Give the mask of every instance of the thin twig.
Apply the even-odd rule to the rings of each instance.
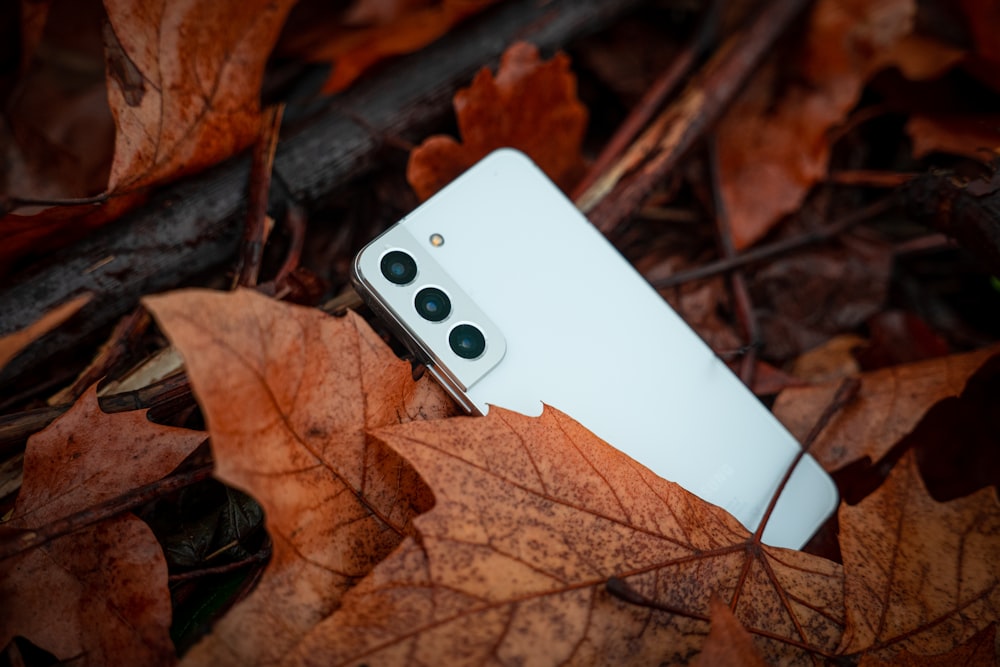
[[[693,39],[658,77],[631,111],[606,144],[579,184],[575,187],[572,199],[580,200],[587,191],[609,168],[650,122],[669,96],[704,56],[708,50],[715,42],[725,0],[713,0],[701,21]]]
[[[119,320],[108,339],[102,346],[89,365],[78,376],[74,382],[51,397],[48,402],[51,406],[73,402],[80,397],[87,388],[107,376],[112,369],[127,356],[130,349],[148,328],[151,321],[149,313],[143,308],[136,308],[131,313]]]
[[[833,398],[819,418],[802,444],[802,448],[793,460],[774,493],[753,536],[754,542],[759,542],[776,504],[794,471],[799,463],[834,416],[853,400],[861,386],[861,382],[856,378],[846,378],[840,384]]]
[[[147,503],[162,496],[202,481],[210,477],[214,466],[209,464],[197,468],[165,477],[155,482],[131,490],[121,495],[52,522],[34,530],[17,531],[0,540],[0,560],[6,559],[42,545],[58,538],[111,518]]]
[[[299,266],[302,250],[304,246],[307,223],[307,215],[304,209],[299,205],[291,203],[286,213],[285,221],[290,237],[289,248],[284,262],[277,274],[274,283],[280,284]]]
[[[675,167],[682,156],[720,117],[773,47],[778,38],[805,9],[812,0],[771,0],[758,14],[750,27],[728,39],[684,90],[678,99],[666,108],[623,156],[576,202],[602,232],[609,235],[623,221],[633,214],[652,190]]]
[[[266,561],[271,557],[272,551],[270,541],[267,541],[266,545],[259,551],[241,560],[218,566],[198,569],[192,571],[174,574],[169,575],[168,579],[170,583],[175,583],[192,580],[213,575],[222,574],[241,569],[247,566]]]
[[[893,194],[849,214],[838,221],[824,228],[797,236],[757,247],[730,259],[718,260],[689,271],[682,272],[651,282],[654,288],[661,289],[671,287],[695,280],[703,279],[761,262],[803,247],[827,241],[840,235],[849,229],[893,208],[898,200]]]
[[[237,285],[251,287],[257,285],[263,254],[263,250],[269,231],[267,212],[272,173],[284,105],[280,104],[268,108],[262,115],[260,129],[257,140],[253,148],[246,223],[244,228],[243,245],[235,281]]]
[[[737,318],[739,320],[746,345],[740,363],[740,378],[746,386],[752,387],[756,365],[758,344],[760,338],[759,327],[752,302],[745,274],[741,269],[735,269],[730,276],[730,280]],[[722,188],[718,157],[717,137],[714,133],[709,140],[709,166],[718,242],[724,259],[733,259],[738,255],[733,241],[731,224],[727,206],[722,195]]]

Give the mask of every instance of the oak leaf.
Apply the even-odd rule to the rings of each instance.
[[[132,189],[184,175],[218,162],[249,145],[257,135],[260,121],[260,90],[266,61],[294,0],[228,0],[221,2],[158,2],[137,4],[128,0],[105,0],[109,26],[105,33],[108,63],[108,97],[117,128],[115,151],[107,190]]]
[[[648,664],[688,662],[698,651],[709,629],[710,599],[714,592],[733,606],[735,617],[756,635],[755,644],[767,660],[809,664],[811,650],[830,653],[839,641],[843,619],[841,566],[800,552],[760,546],[730,515],[658,477],[551,407],[534,419],[493,407],[486,417],[410,423],[378,430],[374,434],[410,461],[434,490],[435,508],[413,520],[417,531],[344,597],[343,607],[305,636],[286,661],[287,665],[426,664]],[[648,603],[634,604],[608,592],[608,582],[613,576]]]
[[[793,59],[785,58],[785,63],[771,62],[758,73],[719,123],[717,145],[720,176],[720,192],[730,216],[736,248],[745,248],[763,237],[781,217],[799,208],[809,188],[825,176],[831,148],[828,131],[842,121],[859,100],[863,85],[874,73],[893,64],[913,62],[912,50],[899,47],[911,33],[915,12],[915,0],[819,0],[812,9],[805,31],[805,42]],[[779,75],[779,67],[793,61],[797,64],[793,84]],[[915,62],[907,73],[917,75],[935,75],[941,71]]]
[[[831,472],[865,456],[876,462],[914,428],[932,406],[945,398],[960,396],[970,377],[990,359],[1000,353],[1000,348],[995,346],[974,352],[892,367],[860,375],[861,386],[856,398],[829,422],[815,440],[809,451],[825,469]],[[779,395],[774,406],[774,413],[797,439],[804,439],[834,396],[839,381],[814,386],[788,388]]]
[[[209,429],[218,478],[251,494],[265,508],[267,528],[273,542],[273,556],[255,592],[234,608],[184,660],[189,665],[277,664],[302,635],[338,608],[341,596],[409,534],[411,517],[431,504],[429,492],[414,471],[393,452],[366,437],[365,430],[414,419],[428,419],[453,415],[457,408],[438,385],[426,378],[414,383],[409,365],[398,358],[356,314],[334,319],[316,310],[283,304],[245,290],[229,294],[189,289],[143,300],[182,356]]]
[[[844,566],[847,624],[839,651],[846,654],[866,653],[891,658],[901,651],[925,656],[948,652],[1000,618],[1000,506],[995,489],[983,489],[967,497],[941,504],[930,497],[918,471],[915,456],[911,451],[898,463],[883,486],[856,506],[843,505],[840,511],[840,540]]]
[[[169,633],[171,612],[166,563],[158,543],[147,525],[132,515],[123,515],[51,541],[0,563],[0,647],[6,646],[16,636],[22,636],[59,658],[83,665],[132,664],[169,665],[176,661]],[[146,419],[144,411],[104,414],[100,409],[95,389],[91,387],[69,411],[28,441],[24,465],[24,482],[10,520],[2,526],[6,534],[31,533],[46,525],[160,478],[170,472],[205,439],[205,433],[153,424]]]
[[[569,68],[569,59],[562,53],[543,63],[535,46],[521,42],[512,45],[503,54],[496,77],[486,68],[481,69],[469,87],[455,94],[454,105],[462,144],[445,135],[432,136],[411,152],[407,170],[407,179],[419,197],[425,200],[492,151],[504,147],[516,148],[527,154],[565,192],[581,177],[584,166],[581,149],[588,113],[576,95],[576,80]]]

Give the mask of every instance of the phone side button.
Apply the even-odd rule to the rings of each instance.
[[[476,414],[480,413],[468,397],[454,386],[446,375],[440,373],[436,367],[432,365],[427,365],[426,367],[437,382],[467,413]]]

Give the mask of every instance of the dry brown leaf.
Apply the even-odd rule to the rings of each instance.
[[[730,515],[653,474],[551,407],[535,419],[495,408],[485,417],[409,423],[374,432],[413,464],[434,491],[435,508],[413,520],[418,531],[345,596],[342,608],[310,632],[289,656],[286,665],[429,664],[650,664],[687,662],[695,656],[708,632],[709,600],[713,592],[734,604],[736,618],[754,633],[765,627],[778,639],[755,638],[756,646],[768,660],[811,664],[809,652],[786,642],[793,641],[828,652],[839,642],[843,613],[841,569],[834,563],[799,552],[747,545],[747,533]],[[671,613],[624,601],[606,590],[609,577],[619,577],[641,595],[680,612]]]
[[[536,46],[520,42],[510,46],[502,57],[496,77],[486,68],[481,69],[469,87],[456,93],[454,103],[462,144],[444,135],[432,136],[411,152],[406,178],[419,197],[425,200],[489,153],[501,147],[514,147],[526,153],[565,192],[581,177],[584,166],[581,149],[588,113],[576,95],[576,80],[569,68],[569,59],[561,52],[545,63],[541,61]]]
[[[251,494],[265,508],[267,527],[274,544],[272,559],[255,593],[232,610],[208,637],[186,656],[185,665],[277,664],[301,636],[339,606],[341,596],[410,532],[410,518],[430,505],[430,495],[414,471],[392,452],[366,438],[364,430],[414,419],[428,419],[452,415],[457,409],[441,388],[427,379],[414,383],[408,363],[399,361],[371,329],[353,313],[339,320],[312,309],[279,303],[250,291],[223,293],[190,289],[144,300],[183,358],[211,434],[218,478]]]
[[[941,152],[964,156],[989,163],[996,159],[1000,152],[1000,115],[912,115],[906,126],[906,130],[913,142],[912,150],[914,157],[921,158],[935,152]]]
[[[173,645],[168,634],[171,617],[166,565],[161,549],[149,528],[134,516],[124,515],[54,540],[0,563],[0,647],[6,646],[14,636],[21,635],[61,659],[84,665],[130,664],[169,665],[175,661]],[[91,387],[67,413],[27,441],[23,484],[12,517],[4,526],[5,531],[31,531],[167,475],[205,439],[204,433],[152,424],[141,411],[106,414],[100,410],[95,390]]]
[[[843,120],[858,101],[864,83],[872,74],[892,63],[891,57],[904,57],[894,48],[911,30],[915,9],[914,0],[821,0],[814,5],[805,32],[805,43],[795,56],[768,64],[757,74],[719,124],[717,145],[720,176],[720,192],[730,216],[736,248],[745,248],[764,236],[782,216],[799,208],[808,189],[825,176],[830,150],[828,131]],[[779,77],[779,69],[791,62],[798,63],[793,77]],[[789,84],[788,78],[802,82]]]
[[[912,654],[904,650],[892,656],[889,661],[869,656],[863,656],[858,667],[953,667],[959,665],[966,667],[993,667],[997,666],[996,635],[996,623],[990,625],[963,643],[944,654],[929,656]]]
[[[109,25],[105,32],[108,57],[108,97],[117,128],[115,153],[108,185],[109,192],[132,189],[188,174],[227,158],[252,143],[259,129],[261,81],[268,56],[294,0],[231,0],[205,3],[194,0],[137,4],[128,0],[104,0]]]
[[[23,329],[9,334],[0,338],[0,370],[23,349],[39,338],[60,325],[81,309],[91,298],[91,293],[85,293],[73,298],[49,311],[39,319]]]
[[[743,626],[737,621],[729,607],[718,596],[713,596],[710,602],[711,626],[709,634],[699,655],[692,665],[696,667],[766,667],[766,663],[754,646],[752,638]]]
[[[995,346],[977,352],[934,359],[928,361],[892,367],[860,375],[861,387],[854,401],[831,420],[812,445],[810,452],[827,471],[835,471],[849,463],[867,456],[873,461],[878,461],[898,442],[912,430],[934,404],[946,398],[960,395],[970,377],[988,360],[1000,352],[1000,348]],[[806,437],[835,394],[839,381],[821,385],[786,389],[777,397],[773,412],[800,441]]]
[[[839,513],[841,550],[843,554],[847,624],[839,651],[846,654],[872,653],[883,659],[892,659],[901,651],[921,655],[944,654],[1000,618],[1000,508],[995,489],[990,488],[944,504],[931,499],[919,474],[914,453],[910,452],[900,461],[881,488],[856,506],[843,505]]]

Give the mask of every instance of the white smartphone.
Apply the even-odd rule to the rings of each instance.
[[[535,417],[546,404],[556,407],[617,448],[668,480],[729,511],[750,530],[755,529],[782,478],[801,446],[712,351],[525,155],[507,148],[492,153],[359,252],[352,277],[361,296],[467,411],[485,415],[492,404]],[[762,536],[767,544],[800,549],[839,503],[834,483],[812,457],[803,457],[783,492]]]

